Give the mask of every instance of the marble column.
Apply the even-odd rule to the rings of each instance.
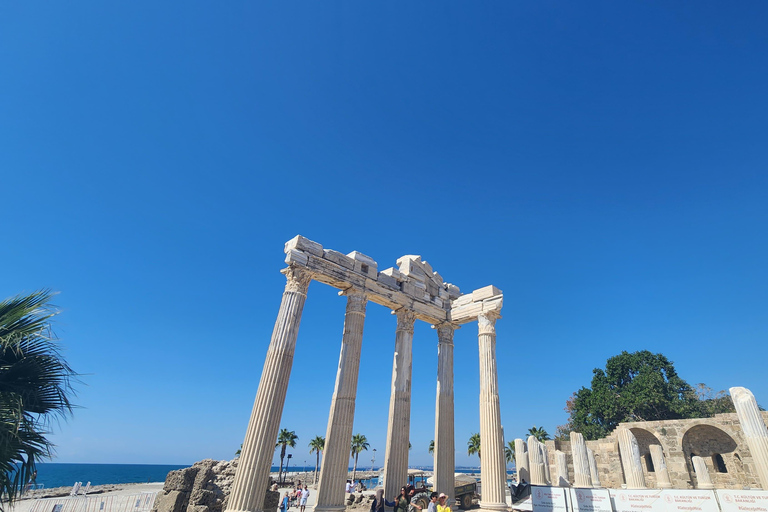
[[[415,314],[409,310],[402,308],[392,313],[397,315],[396,339],[392,375],[391,393],[383,475],[385,492],[384,496],[388,499],[398,495],[401,487],[407,483],[408,453],[411,404],[412,348],[415,318]]]
[[[591,488],[592,484],[587,448],[582,434],[577,432],[571,432],[570,437],[574,470],[574,486],[582,488]]]
[[[347,301],[342,341],[335,385],[329,416],[324,451],[324,462],[321,468],[317,499],[316,511],[345,511],[345,486],[348,468],[351,439],[352,436],[360,358],[367,301],[366,295],[362,291],[350,289],[342,293],[347,296]]]
[[[524,480],[530,484],[531,480],[529,466],[528,448],[526,442],[518,438],[514,440],[515,446],[515,463],[518,479],[518,483],[520,483]]]
[[[533,436],[529,436],[527,440],[529,461],[530,461],[530,483],[533,485],[547,485],[550,483],[546,480],[545,473],[545,461],[543,455],[542,444]]]
[[[559,487],[569,487],[568,474],[567,455],[563,452],[557,449],[555,452],[556,484]]]
[[[646,487],[637,440],[630,430],[626,428],[619,428],[617,434],[621,461],[626,483],[627,489],[645,489]]]
[[[699,456],[694,456],[691,458],[698,484],[697,489],[714,489],[714,485],[712,481],[706,464],[703,458]]]
[[[729,391],[737,413],[739,421],[750,451],[762,489],[768,491],[768,429],[762,418],[756,401],[751,391],[743,387],[732,387]]]
[[[652,463],[653,463],[657,487],[664,489],[668,489],[673,487],[671,481],[669,473],[666,465],[665,458],[663,454],[663,450],[661,445],[650,445],[649,447]]]
[[[447,495],[450,500],[454,499],[455,479],[454,412],[454,371],[453,358],[454,346],[453,342],[454,332],[457,326],[446,322],[435,326],[438,336],[438,367],[436,401],[434,460],[434,489]]]
[[[593,487],[597,488],[601,487],[598,468],[595,456],[593,450],[587,447],[587,455],[589,463],[589,469]]]
[[[540,443],[541,446],[542,456],[544,463],[544,468],[545,480],[549,486],[552,482],[551,473],[549,460],[548,453],[548,449],[545,443]]]
[[[282,271],[286,275],[287,281],[281,304],[266,357],[259,385],[244,441],[230,496],[226,510],[232,512],[262,512],[269,475],[294,356],[295,346],[308,287],[311,280],[311,273],[299,267],[290,266]]]
[[[507,510],[505,493],[506,485],[506,469],[501,424],[496,353],[496,339],[495,322],[500,316],[496,311],[481,312],[478,316],[479,333],[478,337],[480,370],[480,432],[482,452],[481,465],[482,499],[479,507],[486,510]]]

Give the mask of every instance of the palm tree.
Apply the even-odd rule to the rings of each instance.
[[[513,462],[515,455],[515,445],[514,441],[509,441],[508,443],[507,441],[507,445],[505,448],[505,454],[506,462],[509,463]]]
[[[40,460],[51,456],[53,444],[44,436],[50,431],[51,418],[68,418],[73,408],[70,398],[74,393],[71,383],[76,382],[77,376],[60,353],[49,320],[59,312],[49,302],[54,294],[48,290],[41,290],[28,295],[20,295],[3,300],[0,304],[0,510],[5,510],[5,505],[13,502],[36,471],[36,463]]]
[[[434,448],[435,444],[434,440],[431,440],[429,445],[429,449],[428,450],[430,454],[434,454]]]
[[[317,436],[311,440],[308,446],[310,447],[310,454],[316,452],[317,456],[316,465],[314,476],[314,483],[317,484],[317,473],[320,461],[320,456],[322,451],[324,450],[325,438],[321,436]]]
[[[358,461],[358,457],[360,452],[368,449],[369,445],[365,436],[360,434],[356,434],[352,436],[351,447],[351,453],[354,458],[353,474],[352,479],[354,481],[356,474],[356,469]]]
[[[285,457],[286,451],[286,446],[295,447],[296,445],[296,441],[298,438],[294,431],[289,431],[283,427],[279,433],[276,446],[282,446],[281,450],[280,459],[280,468],[278,477],[278,481],[282,481],[281,476],[282,478],[283,462]]]
[[[550,437],[546,430],[542,427],[538,427],[535,425],[528,430],[528,435],[534,437],[541,442],[548,441]]]
[[[480,459],[481,456],[481,448],[480,443],[481,441],[479,433],[474,433],[470,438],[468,442],[468,455],[472,455],[476,453]]]

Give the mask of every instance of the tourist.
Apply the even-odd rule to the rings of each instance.
[[[354,489],[352,482],[349,480],[347,480],[346,485],[346,493],[351,493],[355,490]]]
[[[400,495],[395,497],[393,500],[394,503],[392,504],[387,503],[388,506],[393,506],[394,508],[393,512],[408,512],[409,508],[410,500],[406,490],[406,487],[402,487],[401,490]]]
[[[428,508],[427,512],[437,512],[438,493],[433,491],[430,495],[430,501],[428,504]],[[420,511],[424,508],[420,506],[417,503],[411,502],[411,507]]]
[[[451,512],[451,509],[449,505],[448,507],[448,502],[447,495],[443,493],[441,493],[438,497],[437,508],[437,512]]]
[[[307,502],[308,497],[310,493],[306,485],[304,485],[302,492],[301,490],[300,505],[300,512],[304,512]]]
[[[384,488],[378,488],[375,493],[375,497],[371,504],[370,512],[385,512],[385,505],[390,507],[394,507],[396,503],[388,502],[383,497],[384,492]]]
[[[289,507],[289,492],[285,491],[284,495],[280,503],[279,509],[280,507],[281,512],[287,512],[287,511]]]

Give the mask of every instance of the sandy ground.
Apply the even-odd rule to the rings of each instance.
[[[164,482],[156,482],[152,483],[122,484],[113,484],[97,486],[92,487],[87,496],[119,496],[124,495],[139,494],[143,492],[157,492],[162,490]],[[69,496],[72,487],[58,487],[60,488],[42,489],[28,492],[8,510],[11,512],[29,512],[37,499],[44,498],[64,497]]]

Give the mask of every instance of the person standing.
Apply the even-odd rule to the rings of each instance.
[[[289,505],[289,492],[285,491],[279,507],[281,511],[282,512],[287,512]]]
[[[305,484],[302,491],[301,490],[300,505],[300,512],[304,512],[310,492]]]
[[[451,512],[451,509],[448,503],[447,495],[441,492],[438,497],[437,504],[437,512]]]

